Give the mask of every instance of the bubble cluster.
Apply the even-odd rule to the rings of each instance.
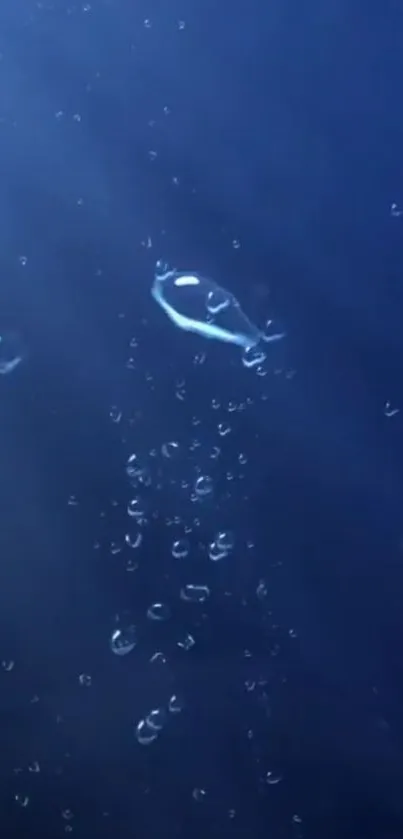
[[[169,699],[166,707],[160,706],[152,709],[136,723],[135,730],[136,741],[143,746],[148,746],[156,741],[167,724],[169,716],[180,714],[183,710],[184,706],[183,700],[174,693]]]
[[[271,323],[262,331],[245,315],[237,299],[225,288],[195,272],[178,272],[158,262],[152,289],[153,298],[179,331],[193,332],[206,342],[193,353],[179,337],[171,353],[147,352],[147,347],[155,348],[158,313],[154,306],[155,322],[140,318],[136,335],[130,335],[124,373],[128,377],[131,403],[113,394],[107,403],[113,432],[122,446],[122,475],[125,493],[108,500],[101,513],[102,523],[109,522],[108,537],[97,536],[98,556],[106,557],[115,580],[123,579],[120,609],[108,644],[115,657],[129,659],[116,665],[122,698],[129,693],[133,747],[155,747],[171,749],[167,728],[177,726],[179,744],[184,732],[182,688],[187,689],[183,676],[188,662],[197,671],[208,644],[210,655],[219,633],[229,619],[240,629],[234,634],[233,677],[249,707],[251,717],[260,715],[264,726],[270,725],[272,709],[270,666],[284,642],[295,643],[296,630],[277,630],[271,612],[270,558],[266,570],[256,571],[254,517],[250,514],[256,476],[262,453],[256,418],[270,392],[269,342],[279,340],[284,334],[273,330]],[[251,759],[259,768],[259,793],[272,796],[283,775],[259,749],[259,739],[253,727],[244,726]],[[207,780],[195,776],[188,787],[191,798],[207,812],[214,798]],[[241,629],[250,622],[261,621],[267,652],[263,662]],[[83,673],[78,677],[82,702],[96,696],[100,679]],[[204,683],[210,699],[221,689],[219,671]],[[229,800],[224,817],[234,820],[238,812]],[[241,356],[216,346],[220,342],[240,348]],[[186,692],[186,711],[194,712]]]

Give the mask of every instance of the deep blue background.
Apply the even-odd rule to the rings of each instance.
[[[390,839],[403,836],[402,495],[402,415],[384,416],[385,401],[402,408],[403,219],[390,216],[391,202],[403,205],[401,88],[403,12],[398,3],[318,2],[141,2],[93,0],[87,12],[83,2],[4,0],[0,9],[1,329],[18,329],[28,350],[24,365],[0,382],[0,549],[0,658],[16,660],[14,671],[1,673],[0,806],[7,836],[64,835],[63,809],[72,808],[74,835],[134,837],[213,836]],[[246,505],[237,489],[229,502],[233,518],[256,543],[255,553],[240,552],[222,585],[236,593],[232,601],[216,596],[195,654],[178,655],[174,642],[186,622],[166,629],[172,646],[170,679],[186,696],[187,710],[153,751],[136,748],[132,729],[139,711],[169,686],[150,675],[148,660],[156,647],[143,645],[136,663],[122,671],[107,647],[114,612],[172,595],[159,567],[165,562],[164,495],[148,536],[147,565],[135,592],[106,556],[94,561],[93,543],[121,535],[128,494],[123,462],[130,448],[147,449],[178,434],[190,440],[189,421],[194,414],[208,427],[210,400],[218,394],[254,399],[254,407],[238,420],[226,469],[245,448],[252,464]],[[156,258],[202,271],[231,288],[257,320],[271,306],[289,335],[275,362],[297,375],[265,379],[270,401],[262,409],[258,384],[216,347],[185,408],[173,397],[170,377],[193,379],[192,340],[174,331],[148,295]],[[256,673],[267,679],[268,704],[244,697],[245,649],[252,650]],[[124,447],[108,412],[113,404],[141,419]],[[139,372],[132,382],[125,366],[130,338],[140,332],[139,367],[155,376],[152,392]],[[260,577],[269,580],[271,617],[264,615],[253,593]],[[275,765],[285,778],[271,789],[260,780]],[[86,692],[77,685],[79,672],[91,673],[94,685]],[[196,805],[190,792],[199,785],[207,788],[206,802]],[[42,765],[38,775],[26,771],[33,759]],[[14,797],[27,794],[31,802],[24,809]],[[66,503],[72,493],[80,500],[77,510]],[[291,643],[286,627],[295,627],[299,637]],[[255,730],[252,747],[245,734]]]

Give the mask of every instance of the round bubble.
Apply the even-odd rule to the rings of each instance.
[[[175,441],[168,441],[170,442],[163,443],[161,447],[161,452],[164,457],[171,460],[175,458],[179,455],[180,449],[179,444]]]
[[[184,538],[177,540],[173,543],[172,550],[172,556],[176,559],[180,559],[185,558],[188,556],[190,548],[189,541]]]
[[[161,731],[165,723],[167,718],[167,714],[164,708],[155,708],[150,711],[146,716],[145,721],[149,728],[156,731]]]
[[[282,778],[281,774],[275,771],[269,770],[266,774],[265,779],[266,783],[271,786],[276,785],[281,782]]]
[[[139,744],[144,746],[149,745],[157,739],[158,735],[158,730],[154,727],[149,725],[146,719],[142,719],[137,723],[135,731],[136,738]]]
[[[140,497],[135,497],[129,501],[127,509],[128,515],[135,518],[140,523],[144,521],[146,517],[143,501]]]
[[[117,628],[112,633],[110,641],[110,647],[113,653],[121,657],[122,657],[128,654],[133,650],[137,643],[137,635],[135,625],[130,625],[124,628]]]
[[[169,712],[173,714],[177,714],[182,712],[184,705],[183,699],[176,694],[174,694],[169,698],[168,708]]]
[[[226,551],[230,551],[234,548],[235,540],[234,535],[232,531],[220,531],[215,538],[217,545],[220,549]]]
[[[203,475],[198,477],[195,483],[195,494],[199,499],[204,498],[212,494],[214,488],[213,481],[211,477],[207,475]]]
[[[228,553],[226,549],[221,548],[217,542],[218,541],[214,541],[209,545],[208,554],[210,560],[216,562],[227,557]]]
[[[149,468],[147,466],[137,454],[133,453],[128,459],[126,466],[126,473],[132,486],[135,488],[140,485],[145,486],[150,486],[152,482]]]

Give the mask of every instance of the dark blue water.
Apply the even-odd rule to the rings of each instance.
[[[1,215],[0,350],[20,347],[22,362],[0,378],[0,661],[0,807],[4,832],[11,837],[115,837],[137,839],[226,837],[290,839],[396,839],[403,836],[402,502],[403,498],[403,307],[402,52],[403,13],[398,3],[250,3],[130,2],[126,0],[4,0],[0,12],[0,133]],[[269,316],[288,334],[282,343],[268,346],[263,376],[242,366],[239,350],[176,330],[150,296],[156,259],[211,277],[235,295],[251,319],[262,327]],[[150,745],[138,744],[135,727],[153,707],[165,710],[164,728]],[[236,546],[221,562],[208,559],[208,545],[220,528],[233,531]],[[134,623],[138,645],[124,657],[111,652],[111,633]],[[209,586],[211,595],[203,604],[183,602],[179,590],[190,582]],[[190,500],[197,475],[211,473],[215,491],[207,501]],[[148,478],[131,488],[124,465],[135,452]],[[166,606],[171,617],[160,624],[147,618],[147,608],[158,601]],[[140,525],[126,511],[134,495],[145,508]],[[187,537],[190,555],[175,560],[171,543]],[[178,459],[165,458],[160,447],[171,440],[179,443]],[[167,711],[172,695],[180,697],[180,713]],[[143,538],[138,549],[124,542],[128,533]]]

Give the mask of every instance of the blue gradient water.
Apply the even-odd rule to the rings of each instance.
[[[219,839],[399,839],[403,834],[402,508],[403,482],[402,110],[400,106],[403,12],[397,4],[336,2],[168,3],[121,0],[4,0],[0,9],[0,255],[0,458],[0,713],[1,818],[5,836],[50,839],[58,836]],[[177,268],[169,288],[154,277],[160,259]],[[286,332],[282,341],[259,341]]]

